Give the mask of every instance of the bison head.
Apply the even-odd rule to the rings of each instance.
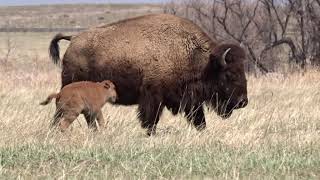
[[[248,104],[247,91],[247,81],[245,76],[244,67],[244,61],[246,57],[244,50],[240,46],[232,44],[222,44],[217,46],[211,51],[209,63],[206,72],[206,78],[210,81],[209,83],[214,87],[215,95],[210,99],[210,103],[214,108],[218,115],[224,118],[230,117],[234,109],[243,108]]]

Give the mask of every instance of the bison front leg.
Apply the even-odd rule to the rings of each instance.
[[[148,95],[141,98],[140,98],[138,110],[139,111],[139,115],[138,116],[140,120],[142,128],[147,129],[147,134],[148,136],[155,135],[156,131],[156,127],[158,122],[164,106],[162,105],[160,100],[156,98],[156,95],[151,96],[153,95],[148,96]]]
[[[186,107],[185,110],[185,114],[189,122],[193,124],[196,128],[198,131],[202,130],[206,128],[206,123],[204,113],[203,107],[202,105],[198,105],[191,108],[190,107]]]

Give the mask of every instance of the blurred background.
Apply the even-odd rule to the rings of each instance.
[[[48,50],[48,46],[53,36],[59,32],[67,34],[75,34],[88,28],[117,21],[119,20],[151,13],[159,13],[163,12],[164,0],[122,0],[118,1],[114,0],[97,0],[93,1],[85,0],[36,0],[32,1],[24,0],[16,0],[8,1],[0,0],[0,68],[13,72],[24,69],[27,71],[42,71],[42,69],[53,68],[49,65]],[[68,44],[68,42],[61,42],[62,54]]]

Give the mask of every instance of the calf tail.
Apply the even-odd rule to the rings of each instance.
[[[58,63],[60,60],[60,49],[58,43],[61,39],[62,39],[70,41],[72,37],[73,36],[66,36],[60,33],[58,33],[51,41],[49,48],[49,54],[51,58],[54,63],[54,64],[58,64]]]
[[[40,103],[40,105],[45,105],[49,104],[52,100],[53,98],[57,98],[59,95],[59,93],[54,93],[50,95],[49,95],[46,100]]]

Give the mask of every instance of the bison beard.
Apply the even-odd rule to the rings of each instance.
[[[91,29],[72,37],[59,34],[51,41],[49,51],[54,63],[60,62],[58,41],[63,39],[72,41],[62,60],[62,87],[73,82],[86,80],[95,81],[101,81],[108,78],[115,84],[118,95],[117,104],[128,105],[138,104],[139,117],[142,127],[147,129],[147,135],[153,135],[156,131],[156,127],[165,106],[174,114],[184,112],[188,121],[199,130],[205,129],[206,125],[202,104],[206,103],[213,106],[218,115],[224,118],[229,117],[234,109],[245,107],[248,103],[247,94],[247,84],[243,64],[246,57],[243,49],[236,44],[218,44],[213,41],[197,26],[189,20],[166,14],[158,14],[138,17]]]

